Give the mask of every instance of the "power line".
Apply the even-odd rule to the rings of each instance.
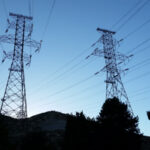
[[[63,68],[69,65],[76,60],[79,56],[83,55],[86,51],[87,50],[89,49],[87,49],[85,50],[79,54],[69,61],[60,67],[55,71],[51,74],[46,77],[42,80],[41,81],[40,83],[44,84],[43,85],[48,83],[51,82],[56,81],[54,80],[58,79],[62,76],[67,72],[68,72],[76,67],[80,64],[81,64],[83,60],[82,60],[78,63],[74,65],[60,74],[51,80],[50,81],[44,80],[47,78],[52,77],[50,76],[54,75],[62,70],[62,68]],[[41,89],[42,86],[38,87],[38,89],[36,91],[39,89]]]
[[[96,75],[92,75],[90,76],[85,79],[79,81],[67,87],[60,90],[45,97],[45,98],[49,98],[62,93],[75,87],[89,80],[95,76]],[[42,99],[43,99],[43,98],[42,97]]]
[[[8,18],[8,13],[6,5],[5,0],[2,0],[4,11],[6,18]]]
[[[89,107],[86,106],[89,106],[93,108],[95,109],[95,105],[94,108],[93,105],[91,105],[94,104],[91,100],[92,103],[92,104],[91,103],[90,105],[89,103],[85,105],[81,105],[80,103],[80,105],[82,108],[82,110],[87,109],[89,110]],[[78,101],[69,101],[70,103],[67,102],[67,104],[71,105],[73,104]],[[50,102],[48,103],[46,103],[39,106],[41,106],[50,104],[54,104]],[[95,93],[91,95],[90,93],[90,97],[94,95],[95,95]],[[133,99],[131,96],[130,99]],[[84,100],[86,100],[85,97]],[[145,99],[147,98],[142,98]],[[141,98],[140,100],[142,100]],[[60,106],[62,106],[61,104]],[[99,105],[98,107],[100,107]],[[77,111],[76,109],[75,111]],[[98,91],[98,93],[99,93],[99,92]],[[88,97],[89,97],[89,96],[88,95]],[[81,98],[80,97],[80,99],[81,99]],[[137,100],[136,101],[137,103]],[[132,100],[132,102],[133,102],[133,101]],[[55,104],[56,104],[56,103],[55,102]],[[59,105],[59,104],[58,103],[58,105]],[[75,105],[73,105],[73,106],[74,106]],[[78,107],[78,106],[77,105],[77,107]],[[85,106],[87,107],[84,107]]]
[[[69,96],[66,98],[61,99],[58,101],[54,101],[54,100],[40,105],[40,106],[45,105],[52,104],[56,104],[56,105],[63,101],[64,104],[65,101],[64,100],[74,97],[73,95],[71,96],[69,98]],[[101,92],[99,91],[100,90],[96,91],[96,94],[95,93],[95,91],[93,95],[93,93],[89,95],[86,95],[87,98],[88,97],[89,98],[90,97],[97,94]],[[65,102],[67,102],[67,105],[69,105],[75,102],[74,100],[69,101],[71,100]],[[83,90],[84,94],[86,91],[84,90],[89,89],[87,88]],[[75,97],[79,96],[81,96],[77,94],[76,96],[74,93]],[[89,87],[90,90],[91,87],[93,86]],[[82,97],[78,98],[81,99],[81,98]],[[97,85],[96,83],[95,86]],[[87,91],[88,91],[89,90],[87,90]],[[103,92],[104,92],[104,91],[103,90]],[[79,93],[79,92],[78,91],[78,93]],[[85,99],[84,98],[84,100],[85,100]],[[84,97],[85,97],[85,96],[84,96]]]
[[[135,67],[138,67],[137,69],[139,70],[139,67],[138,66],[140,66],[141,64],[145,63],[142,67],[145,66],[145,64],[149,64],[144,62],[148,62],[150,59],[147,59],[140,62],[140,63],[135,64],[135,65],[131,66],[130,68],[135,68]],[[78,93],[75,94],[73,94],[69,96],[67,96],[67,98],[72,97],[72,96],[80,93],[84,91],[87,91],[88,88],[91,88],[91,86],[85,89],[84,89]],[[129,72],[131,72],[133,71],[136,70],[136,69],[135,69]],[[132,78],[131,80],[133,80]],[[57,95],[57,94],[54,94]],[[92,87],[94,87],[92,86]],[[65,90],[65,91],[67,91]],[[141,67],[140,67],[141,68]],[[127,81],[128,82],[128,81]],[[65,99],[66,99],[66,98]],[[52,102],[51,102],[52,103]]]
[[[82,90],[80,90],[79,92],[76,92],[77,93],[72,94],[64,98],[65,100],[69,98],[71,98],[77,95],[79,95],[80,93],[84,93],[91,89],[91,88],[95,87],[101,83],[95,84],[95,85],[90,86]],[[52,101],[48,103],[42,104],[45,105],[45,104],[53,104],[54,101]],[[139,63],[136,65],[137,66],[144,62],[143,60],[141,63]],[[125,83],[128,83],[130,81],[131,82],[133,79],[131,79]],[[137,78],[141,78],[141,76]],[[132,69],[135,65],[134,66],[132,66]],[[146,62],[146,59],[145,62]],[[62,101],[62,99],[61,100]],[[148,59],[147,59],[148,60]],[[138,68],[139,69],[139,68]],[[131,81],[130,80],[131,80]],[[56,103],[55,104],[56,104]]]
[[[130,67],[130,68],[135,68],[138,67],[138,69],[140,68],[138,66],[142,65],[142,66],[145,66],[145,65],[150,63],[150,58],[146,59],[142,61],[140,63],[138,63]],[[147,61],[148,63],[146,63]],[[142,65],[143,64],[143,65]]]
[[[64,99],[58,100],[62,102],[63,101],[70,98],[80,96],[80,94],[84,94],[86,92],[90,90],[91,92],[91,89],[96,88],[97,88],[97,87],[99,84],[100,83],[96,84],[93,85],[83,89],[77,92],[63,98]],[[56,101],[51,101],[49,104],[57,104]],[[57,100],[57,102],[58,102],[58,101]],[[70,102],[70,101],[69,100],[69,102]],[[53,102],[54,102],[55,103],[53,103]],[[47,104],[47,103],[46,102],[46,104]],[[45,104],[44,103],[44,105],[45,105]]]
[[[65,74],[63,73],[58,77],[61,77],[61,75]]]
[[[43,34],[42,33],[42,38],[41,39],[43,40],[45,35],[48,28],[49,23],[53,12],[55,6],[56,0],[53,0],[51,5],[51,0],[50,0],[50,4],[49,7],[50,7],[47,21],[46,22],[46,23]]]
[[[141,91],[133,94],[132,96],[137,96],[142,95],[150,91],[150,86],[149,88],[143,89],[141,89]]]
[[[123,39],[126,39],[130,36],[138,31],[142,28],[149,23],[150,23],[150,19],[149,19],[135,29],[127,34],[128,35],[125,35]]]
[[[29,0],[31,1],[31,14],[33,17],[34,13],[33,15],[34,10],[34,6],[33,6],[34,4],[33,0]]]
[[[61,66],[52,73],[50,74],[46,77],[41,80],[41,81],[39,82],[43,84],[35,90],[33,93],[36,93],[34,92],[40,89],[41,90],[42,85],[48,84],[46,83],[51,82],[52,82],[61,77],[66,73],[69,72],[75,68],[82,63],[85,59],[83,59],[79,62],[69,68],[62,73],[57,76],[51,80],[49,81],[45,80],[48,78],[49,80],[49,76],[50,77],[61,71],[63,68],[69,66],[71,64],[80,57],[82,56],[94,46],[98,43],[99,39],[97,41],[93,43],[90,47],[85,49],[78,54],[70,60]]]
[[[149,38],[145,40],[140,43],[131,50],[130,50],[126,53],[128,54],[134,51],[146,43],[150,41],[150,38]]]
[[[81,65],[82,59],[81,61],[73,66],[62,73],[52,80],[48,82],[52,82],[58,79],[64,75],[65,73],[69,72],[79,65],[80,63]],[[81,53],[74,58],[70,61],[65,64],[61,67],[55,72],[54,73],[54,74],[58,72],[59,70],[60,72],[60,68],[61,69],[65,66],[71,63],[73,63],[71,62],[77,59],[75,58],[77,58],[81,55],[85,53],[87,51],[83,51],[83,53]],[[135,50],[140,47],[146,43],[150,40],[150,38],[146,40],[137,45],[135,48],[132,49]],[[38,89],[42,89],[40,88],[42,87],[38,88]],[[146,48],[148,48],[147,46]],[[140,52],[142,52],[141,50]]]
[[[126,83],[129,82],[130,83],[140,78],[142,78],[146,76],[150,75],[150,71],[147,72],[142,74],[130,79],[126,81]]]
[[[67,73],[76,67],[80,64],[81,64],[82,61],[80,61],[80,62],[76,64],[72,67],[66,70],[51,80],[45,82],[46,85],[49,83],[51,83],[55,81],[56,81],[63,76],[64,76],[65,73]],[[40,90],[43,89],[42,87],[43,87],[42,85],[36,89],[33,93],[35,93]],[[44,86],[44,88],[45,89],[47,86]],[[42,84],[44,85],[44,83]]]
[[[130,68],[134,68],[136,66],[136,67],[139,66],[144,63],[148,61],[150,61],[150,59],[145,59],[147,60],[142,61],[139,63],[137,63],[137,64],[130,67]],[[81,91],[75,94],[70,95],[73,96],[77,94],[79,94],[85,91],[87,91],[87,89],[89,89],[93,88],[93,87],[98,85],[99,84],[100,84],[99,82],[98,84],[96,84],[93,86],[87,87],[89,88],[84,89]],[[141,69],[144,65],[145,67],[145,64],[141,67],[140,67]],[[70,97],[69,95],[67,98]],[[148,64],[150,63],[145,63]],[[138,68],[139,70],[139,67]]]
[[[79,95],[80,93],[87,92],[87,90],[92,88],[96,86],[97,85],[99,84],[95,84],[94,86],[90,86],[78,92],[68,96],[65,98],[63,99],[67,99],[72,97],[76,95]],[[149,60],[150,60],[150,59],[145,60],[143,61],[140,61],[142,62],[136,64],[136,65],[131,66],[131,68],[135,68],[134,67],[142,64],[143,63],[147,61],[147,60]],[[127,80],[126,84],[128,82]],[[52,103],[54,102],[49,102]],[[133,80],[132,78],[131,80]],[[139,68],[138,67],[138,69],[139,69]],[[66,90],[65,89],[65,91],[66,91]],[[62,100],[61,99],[61,101],[62,101]]]
[[[50,82],[51,82],[55,81],[63,76],[64,76],[64,74],[69,72],[79,65],[80,63],[81,65],[82,59],[81,61],[73,66],[62,73],[55,78],[49,81]],[[54,72],[54,74],[61,70],[64,66],[69,65],[71,63],[73,63],[71,62],[77,59],[75,58],[77,58],[81,55],[83,55],[86,51],[87,50],[84,51],[75,57],[70,61],[65,64]],[[133,47],[133,50],[137,50],[136,49],[144,44],[150,40],[150,38],[146,40],[137,45],[134,49]],[[40,89],[41,89],[42,86],[38,87],[38,89],[36,91]],[[94,45],[96,43],[95,41]],[[33,93],[35,93],[34,91]]]
[[[147,91],[150,87],[148,87],[145,89],[140,93],[138,93],[134,94],[136,95],[139,94],[137,95],[142,95],[142,94],[146,92],[144,91]],[[66,103],[67,101],[67,105],[73,105],[71,104],[78,102],[73,100],[71,102],[69,99],[69,104],[67,100]],[[51,102],[43,104],[42,105],[52,104],[56,104],[59,105],[59,103],[52,103],[55,101],[51,101]],[[97,95],[95,93],[94,94],[90,94],[90,96],[88,95],[85,96],[88,97],[88,98],[94,95]],[[75,96],[79,96],[79,92],[78,94],[75,95],[75,94],[71,96],[71,98]],[[65,99],[66,101],[66,98],[65,98],[62,99],[58,102],[63,102],[61,101]],[[88,88],[90,89],[92,87],[94,87],[92,86],[90,87]],[[96,92],[97,94],[101,91],[97,91],[99,92]],[[87,100],[85,98],[84,96],[84,100]],[[87,105],[85,106],[91,106],[89,105],[85,104]],[[88,89],[87,87],[85,90]],[[81,98],[82,97],[78,98],[81,99]],[[97,85],[99,84],[94,84]],[[131,98],[134,96],[130,97]],[[67,99],[69,98],[68,96]],[[134,91],[133,93],[135,93]],[[84,91],[83,90],[83,92],[84,92]],[[82,93],[82,92],[81,91],[81,93]],[[41,105],[40,104],[40,106],[41,106]]]
[[[145,66],[146,64],[150,64],[145,62],[149,62],[150,61],[150,59],[147,59],[142,61],[140,63],[138,63],[132,66],[131,66],[131,68],[138,67],[139,70],[139,67],[138,66],[140,66],[141,65],[144,64],[143,66]],[[136,70],[134,69],[134,70]],[[145,64],[144,63],[145,63]]]
[[[76,94],[82,93],[82,92],[86,91],[86,90],[91,88],[95,86],[90,86],[90,87],[87,88],[82,91],[81,91],[78,93]],[[136,66],[137,66],[143,63],[144,62],[146,62],[148,60],[150,60],[150,59],[148,59],[144,61],[142,61],[142,62],[137,64]],[[72,96],[77,95],[75,94],[73,94]],[[96,86],[97,85],[99,84],[94,85]],[[133,65],[132,67],[134,67]],[[139,68],[138,67],[138,69],[139,69]],[[69,95],[69,97],[70,97],[70,96]]]
[[[140,54],[140,53],[144,52],[150,48],[150,45],[146,46],[146,47],[135,52],[134,55]]]
[[[32,16],[31,13],[32,15],[31,10],[31,4],[32,6],[31,1],[32,0],[28,0],[28,6],[29,16]]]
[[[125,20],[117,29],[117,31],[120,31],[124,26],[124,25],[128,24],[126,23],[128,22],[138,13],[145,7],[143,6],[147,6],[145,5],[149,3],[147,2],[150,2],[149,0],[148,0],[144,2],[138,9]]]
[[[89,98],[94,96],[98,94],[103,92],[104,94],[104,90],[100,91],[99,89],[95,91],[93,92],[95,93],[91,93],[81,97],[78,98],[83,100],[81,101],[86,101],[87,99],[86,100],[87,96]],[[75,101],[74,99],[72,100],[67,101],[67,105],[71,105],[78,102],[79,101]],[[76,95],[79,96],[81,95]],[[60,102],[62,102],[61,100]],[[55,104],[57,104],[56,102]],[[99,98],[99,95],[98,96]],[[87,104],[86,105],[87,107]]]
[[[93,85],[95,86],[91,86],[87,88],[86,88],[79,92],[71,95],[71,96],[66,97],[69,98],[76,95],[80,95],[79,94],[87,91],[87,89],[90,89],[97,86],[99,83],[97,84]],[[136,66],[140,65],[142,63],[147,61],[148,60],[150,60],[150,59],[148,59],[144,61],[142,61],[142,62],[137,64]],[[134,67],[133,65],[132,68]],[[139,68],[138,67],[138,69],[139,69]],[[65,97],[65,99],[66,99],[66,98]]]
[[[93,86],[93,85],[86,88],[82,90],[80,90],[80,91],[70,95],[64,98],[65,100],[69,98],[71,98],[75,96],[81,94],[79,93],[84,93],[91,89],[92,88],[98,85],[100,83],[96,84]],[[51,102],[43,104],[41,105],[52,104],[53,104],[54,101],[51,101]],[[149,59],[146,60],[141,62],[137,64],[136,66],[140,65],[142,63],[147,61]],[[133,68],[135,65],[133,66],[131,67]],[[131,80],[133,80],[132,78]],[[127,82],[129,82],[128,80]],[[138,69],[139,69],[139,68],[138,67]],[[139,77],[138,76],[138,78],[139,78]],[[62,100],[61,101],[62,103]],[[55,104],[56,104],[56,103],[55,102]]]
[[[69,100],[69,102],[68,101],[66,101],[67,102],[67,105],[71,105],[77,102],[78,103],[79,101],[75,101],[73,100],[71,101]],[[90,94],[90,96],[89,95],[86,95],[86,97],[84,96],[84,99],[83,100],[86,100],[86,97],[90,98],[89,97],[93,97],[93,95],[96,95],[95,93]],[[48,104],[55,104],[55,105],[59,105],[59,103],[53,103],[53,101],[52,102],[46,103],[45,104],[42,104],[42,107],[43,105],[48,105]],[[138,96],[148,92],[145,92],[146,90],[141,93],[137,93]],[[98,94],[100,93],[100,91],[95,92]],[[86,106],[91,106],[91,104],[89,105],[86,104]],[[62,102],[63,99],[61,99],[61,101],[58,102]],[[129,98],[132,99],[133,96]],[[83,98],[83,97],[78,98],[80,99]],[[103,92],[101,91],[101,92]],[[147,89],[148,90],[148,89]],[[78,96],[78,95],[77,96]],[[66,99],[65,99],[66,100]],[[41,106],[41,105],[40,105]],[[84,106],[85,106],[85,105]]]
[[[55,80],[51,80],[45,83],[46,84],[48,85],[48,83],[58,81],[59,78],[59,82],[64,79],[66,78],[66,73],[67,75],[70,71],[72,73],[77,71],[78,70],[79,70],[85,67],[89,64],[95,60],[93,60],[79,67],[74,70],[73,69],[78,66],[72,66],[74,67],[70,68],[71,69],[67,71],[67,70],[55,78],[53,79]],[[46,88],[48,87],[46,86],[42,87],[44,86],[39,86],[41,87],[37,87],[39,88],[35,91],[31,93],[31,95],[33,94],[37,94],[35,93],[40,90],[40,91],[45,89]],[[53,83],[54,87],[56,84],[54,85]]]
[[[143,97],[145,98],[140,99],[142,98],[138,99],[137,99],[131,102],[138,102],[142,100],[146,100],[145,99],[149,100],[149,97]],[[133,99],[133,98],[132,97],[132,99]]]
[[[137,93],[141,91],[141,90],[148,89],[150,88],[150,86],[146,86],[146,87],[138,89],[138,90],[133,91],[133,93]]]
[[[118,24],[124,19],[125,19],[125,17],[129,15],[141,2],[141,0],[138,0],[128,11],[117,20],[115,24],[112,25],[112,28]]]

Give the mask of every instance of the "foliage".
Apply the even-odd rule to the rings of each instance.
[[[68,116],[66,129],[65,140],[64,146],[64,150],[77,150],[84,149],[88,150],[89,134],[91,124],[91,120],[87,119],[83,113],[84,112],[78,113],[77,111],[76,116],[70,115],[72,116]]]
[[[105,101],[99,114],[96,121],[92,119],[87,118],[83,113],[84,112],[78,113],[77,112],[75,116],[69,116],[67,122],[65,139],[64,150],[77,150],[75,149],[82,150],[84,149],[89,150],[108,150],[112,149],[119,150],[139,150],[140,148],[140,138],[141,136],[139,132],[138,125],[138,117],[133,117],[128,109],[127,105],[121,102],[116,98],[112,98],[114,99],[109,99]]]
[[[119,101],[119,99],[115,98],[112,99],[107,99],[104,104],[103,103],[102,109],[97,118],[98,122],[102,124],[104,126],[108,126],[112,128],[116,128],[118,130],[122,130],[127,131],[133,133],[139,133],[138,124],[138,117],[133,117],[128,109],[127,105],[122,102]]]
[[[127,105],[122,102],[119,101],[119,99],[115,98],[115,97],[111,99],[107,99],[103,105],[98,117],[97,116],[97,120],[100,125],[103,132],[101,135],[102,135],[100,139],[103,144],[104,149],[109,149],[113,147],[114,149],[119,150],[119,149],[126,150],[131,150],[136,149],[136,150],[140,149],[140,138],[141,136],[138,127],[138,117],[136,117],[132,116],[132,115],[128,109]]]
[[[57,149],[61,150],[61,146],[63,145],[62,149],[65,150],[108,150],[112,149],[119,150],[140,150],[140,140],[141,136],[140,132],[138,128],[138,117],[133,116],[128,109],[127,105],[121,102],[116,98],[111,99],[107,99],[103,105],[101,110],[97,118],[98,119],[91,119],[85,116],[83,112],[77,112],[76,115],[67,115],[67,121],[65,133],[65,138],[64,134],[60,134],[54,133],[58,136],[61,136],[60,140],[55,140],[58,138],[54,138],[54,134],[50,134],[41,130],[41,129],[34,130],[30,132],[25,131],[26,134],[20,137],[20,143],[16,143],[16,145],[9,144],[8,137],[9,133],[6,127],[2,116],[0,116],[0,148],[4,150],[9,150],[9,149],[13,150],[17,149],[24,150],[34,150],[32,149],[39,150],[57,150]],[[64,136],[64,141],[63,139]]]
[[[41,131],[37,132],[31,132],[26,135],[22,141],[21,150],[55,150],[55,149],[51,141],[50,140],[49,138],[48,140],[46,133],[45,133]]]
[[[0,149],[7,150],[9,149],[10,145],[9,141],[8,140],[8,131],[5,125],[4,120],[4,118],[1,114],[0,116]]]

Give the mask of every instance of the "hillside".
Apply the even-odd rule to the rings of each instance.
[[[17,145],[17,148],[15,147],[14,149],[19,149],[19,147],[23,144],[27,142],[25,141],[31,140],[32,143],[37,141],[40,139],[35,139],[40,137],[41,139],[40,138],[41,143],[44,137],[45,141],[48,141],[49,142],[45,144],[53,145],[53,148],[50,149],[60,150],[62,149],[63,141],[64,143],[65,132],[67,121],[67,117],[71,115],[60,113],[61,112],[49,111],[51,112],[47,112],[40,114],[36,115],[26,119],[15,119],[8,117],[4,116],[0,116],[1,117],[8,132],[8,138],[9,142],[15,145]],[[141,150],[149,150],[150,148],[150,137],[147,137],[143,136],[142,139],[142,146]]]
[[[48,141],[53,141],[51,142],[59,148],[59,144],[57,143],[62,143],[64,138],[65,129],[67,120],[67,115],[58,112],[53,111],[49,112],[48,112],[36,115],[26,119],[16,119],[5,116],[1,116],[1,117],[8,132],[8,138],[10,142],[10,143],[20,145],[17,143],[22,143],[22,142],[27,135],[31,136],[31,134],[38,133],[42,132],[46,137]]]

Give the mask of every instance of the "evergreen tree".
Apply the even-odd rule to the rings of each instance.
[[[100,137],[103,149],[108,150],[106,149],[111,149],[113,148],[117,150],[121,149],[122,150],[131,150],[135,149],[138,150],[140,147],[140,132],[138,128],[138,117],[136,117],[132,116],[130,111],[128,110],[128,106],[124,103],[119,101],[119,99],[115,97],[111,99],[107,99],[103,105],[98,117],[97,116],[97,120],[100,125],[101,130]]]

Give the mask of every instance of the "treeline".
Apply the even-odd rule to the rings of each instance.
[[[44,150],[109,150],[113,149],[118,150],[140,150],[141,140],[141,136],[138,126],[138,117],[133,116],[128,109],[127,105],[121,102],[116,98],[112,98],[114,99],[109,99],[105,101],[99,114],[95,120],[85,116],[83,112],[80,113],[76,113],[76,115],[68,115],[66,129],[64,134],[58,134],[59,136],[61,135],[62,137],[58,137],[59,140],[54,140],[53,135],[48,135],[48,133],[38,130],[28,133],[22,137],[20,137],[20,143],[14,143],[9,141],[9,137],[8,130],[3,121],[3,116],[0,116],[0,149],[5,150]]]
[[[76,116],[69,116],[67,125],[66,130],[64,146],[63,150],[112,150],[110,149],[119,150],[140,150],[141,140],[141,136],[140,132],[138,128],[138,117],[136,117],[132,116],[132,115],[128,109],[127,105],[121,102],[116,98],[112,98],[114,99],[108,99],[104,104],[101,111],[96,119],[91,119],[87,117],[82,113],[84,112],[78,113],[76,113]]]

